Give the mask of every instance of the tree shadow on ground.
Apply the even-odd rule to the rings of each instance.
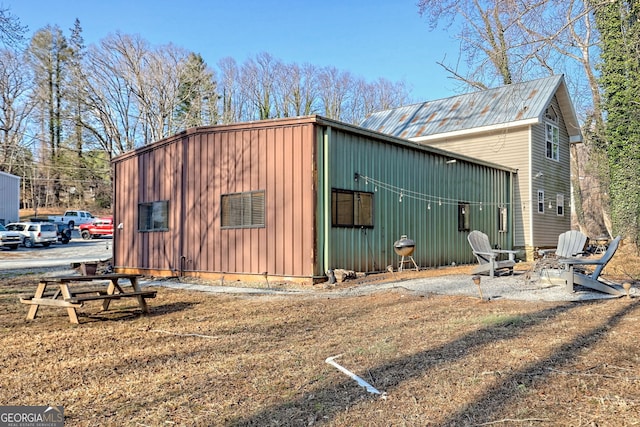
[[[528,314],[524,321],[511,325],[499,324],[486,327],[471,332],[441,346],[398,359],[369,370],[372,379],[383,379],[376,382],[375,387],[390,394],[394,388],[409,380],[422,377],[432,369],[461,360],[479,348],[497,341],[502,341],[519,337],[538,325],[552,321],[560,315],[579,305],[574,303],[569,303]],[[581,335],[574,340],[563,345],[552,355],[520,370],[512,372],[502,378],[500,382],[488,390],[474,402],[464,405],[459,412],[450,414],[440,425],[449,426],[476,424],[493,421],[489,416],[512,404],[520,390],[512,384],[521,384],[526,388],[534,381],[543,381],[553,370],[561,367],[585,348],[592,346],[605,337],[607,332],[616,327],[624,316],[637,307],[638,303],[626,304],[611,316],[602,319],[600,325]],[[269,407],[248,417],[232,420],[227,424],[232,426],[259,425],[290,425],[307,424],[312,417],[316,425],[328,423],[340,413],[342,408],[347,408],[362,400],[370,398],[351,380],[345,380],[330,387],[310,391],[293,401]]]

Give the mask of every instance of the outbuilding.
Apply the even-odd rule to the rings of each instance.
[[[119,271],[164,276],[196,276],[212,278],[264,280],[264,276],[310,283],[324,278],[328,269],[340,268],[362,272],[384,271],[389,265],[398,266],[399,257],[394,251],[394,242],[404,235],[415,241],[414,259],[421,268],[475,262],[466,237],[472,229],[482,229],[494,244],[509,250],[513,244],[513,208],[515,169],[510,168],[318,116],[194,128],[114,158],[114,267]]]
[[[556,247],[559,234],[571,229],[571,146],[582,142],[581,129],[563,75],[553,76],[401,107],[374,113],[363,122],[361,126],[416,142],[503,165],[518,170],[514,197],[514,246],[532,259],[536,249]]]
[[[4,225],[9,223],[19,221],[20,193],[20,177],[4,172],[0,172],[0,199],[3,203],[0,203],[0,224]]]

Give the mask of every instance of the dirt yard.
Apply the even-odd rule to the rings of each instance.
[[[25,321],[27,307],[18,302],[18,294],[34,291],[37,275],[0,277],[0,405],[63,405],[67,426],[312,426],[627,426],[640,425],[640,298],[624,298],[577,303],[552,303],[509,301],[482,302],[478,298],[434,295],[420,297],[401,289],[355,297],[337,298],[321,285],[313,295],[275,297],[223,295],[158,288],[158,297],[149,301],[151,315],[141,316],[130,301],[113,302],[114,310],[100,314],[100,302],[91,302],[80,309],[81,325],[70,324],[64,309],[42,308],[36,321]],[[336,361],[386,394],[382,396],[371,394],[324,360],[342,354]],[[632,265],[623,255],[615,257],[620,272],[628,273]],[[391,280],[391,274],[367,280]],[[447,274],[447,269],[424,274]]]

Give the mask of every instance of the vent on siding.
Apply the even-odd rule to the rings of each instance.
[[[265,190],[222,195],[221,202],[222,211],[221,214],[221,226],[224,228],[238,228],[261,227],[265,227]]]

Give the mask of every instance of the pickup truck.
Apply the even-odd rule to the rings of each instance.
[[[79,225],[79,228],[82,238],[86,240],[92,239],[96,237],[103,236],[112,236],[114,231],[113,225],[113,221],[112,217],[104,217],[102,218],[96,218],[92,223]]]
[[[68,210],[61,216],[49,216],[49,220],[53,222],[60,222],[68,225],[71,230],[77,225],[79,225],[93,222],[95,218],[91,213],[87,211],[75,210]]]

